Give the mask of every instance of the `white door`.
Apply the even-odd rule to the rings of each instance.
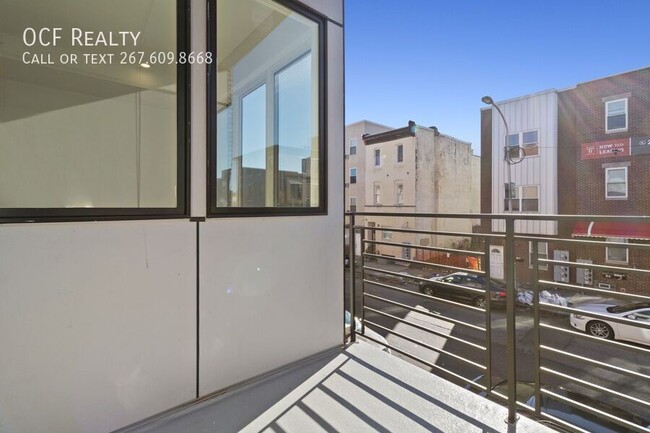
[[[504,250],[503,246],[491,245],[490,248],[490,277],[497,279],[504,279]]]

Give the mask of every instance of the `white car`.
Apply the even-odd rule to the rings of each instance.
[[[632,303],[619,305],[599,303],[579,305],[575,307],[585,312],[585,314],[570,314],[570,323],[575,328],[600,338],[623,340],[648,345],[650,345],[650,328],[625,323],[619,323],[588,316],[589,312],[597,313],[603,315],[634,321],[641,323],[650,324],[650,303],[645,302],[641,303]]]

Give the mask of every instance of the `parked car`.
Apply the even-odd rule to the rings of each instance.
[[[459,286],[485,290],[487,285],[487,279],[482,275],[469,272],[456,272],[448,275],[431,277],[428,281],[419,283],[419,288],[421,292],[428,295],[470,301],[474,306],[485,309],[486,305],[485,295],[477,292],[447,285],[452,284]],[[498,280],[490,279],[490,290],[492,302],[503,304],[506,298],[506,285]]]
[[[542,393],[540,408],[542,412],[569,423],[591,433],[625,433],[635,431],[610,421],[596,416],[575,406],[570,405]],[[608,404],[599,399],[595,399],[584,395],[569,391],[565,387],[555,386],[543,386],[544,389],[587,406],[607,413],[638,425],[642,428],[650,428],[650,420],[638,415],[633,414],[625,410]],[[518,401],[524,402],[531,407],[535,407],[535,385],[531,382],[517,381],[516,397]],[[505,397],[508,393],[508,381],[495,378],[491,390]],[[560,432],[571,432],[558,423],[544,419],[539,419],[545,424]],[[481,375],[473,381],[485,386],[485,376]],[[492,393],[492,400],[501,403],[505,401]],[[488,393],[481,391],[479,395],[486,397]],[[471,389],[471,385],[467,385],[466,389]]]
[[[366,326],[364,330],[366,336],[378,341],[374,341],[366,338],[361,334],[362,328],[361,320],[357,317],[354,318],[355,326],[355,331],[358,333],[357,336],[358,339],[366,342],[379,348],[388,353],[392,353],[385,338],[375,331]],[[345,313],[345,335],[348,336],[350,335],[351,318],[351,313],[346,310]]]
[[[595,303],[583,304],[575,307],[585,311],[585,314],[570,314],[570,322],[573,327],[599,338],[623,340],[648,345],[650,345],[650,329],[637,326],[633,324],[627,324],[591,317],[587,314],[591,312],[618,318],[623,318],[642,323],[650,324],[650,303],[646,302],[632,303],[619,305],[604,303]]]

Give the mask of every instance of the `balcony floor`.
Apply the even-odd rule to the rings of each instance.
[[[533,433],[554,431],[522,416],[515,426],[508,426],[505,422],[507,412],[505,408],[390,355],[366,343],[361,342],[302,363],[253,383],[151,420],[142,424],[121,430],[121,432],[191,433],[208,432],[309,432],[328,431],[352,432],[377,431],[408,432],[520,432]]]

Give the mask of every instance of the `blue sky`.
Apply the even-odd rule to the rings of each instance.
[[[346,124],[365,119],[396,127],[406,126],[408,119],[425,126],[437,126],[441,132],[471,142],[475,152],[480,154],[480,98],[486,94],[498,101],[553,88],[562,89],[593,79],[650,66],[650,0],[527,0],[511,1],[489,0],[345,0]]]

